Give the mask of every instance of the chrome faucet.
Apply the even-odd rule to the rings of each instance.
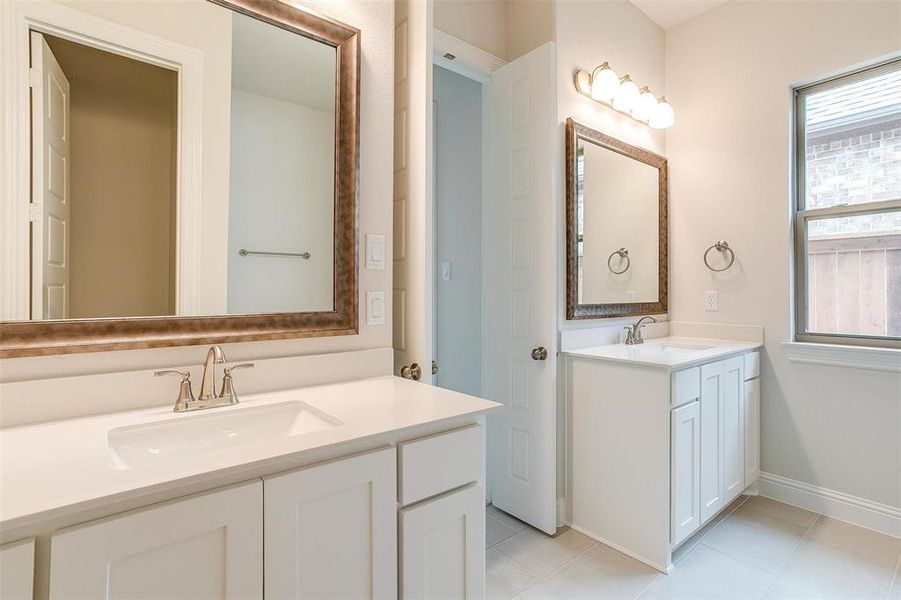
[[[203,365],[204,369],[199,399],[194,399],[190,378],[190,371],[165,370],[155,372],[155,376],[170,375],[177,375],[182,377],[178,396],[173,412],[185,412],[228,405],[238,404],[239,400],[234,388],[231,372],[236,369],[249,368],[253,367],[254,363],[242,363],[224,369],[221,391],[217,394],[215,390],[215,365],[225,363],[225,356],[220,346],[212,346],[209,350]]]
[[[633,325],[624,327],[627,333],[625,343],[627,345],[643,344],[644,342],[642,335],[642,329],[647,319],[654,323],[659,321],[653,316],[643,316]]]

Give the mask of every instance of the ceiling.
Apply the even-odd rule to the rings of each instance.
[[[663,30],[668,30],[701,14],[724,4],[730,0],[629,0],[635,6],[660,26]]]

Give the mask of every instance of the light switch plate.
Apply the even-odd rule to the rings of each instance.
[[[367,313],[367,325],[385,325],[385,291],[367,291],[366,297]]]
[[[704,300],[704,311],[715,312],[719,310],[719,302],[718,291],[705,291]]]
[[[386,238],[384,235],[370,234],[366,234],[365,238],[366,242],[366,269],[385,270]]]

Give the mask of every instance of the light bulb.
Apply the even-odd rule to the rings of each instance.
[[[632,116],[636,119],[643,121],[648,121],[653,111],[658,103],[658,99],[654,94],[650,92],[649,88],[646,86],[641,89],[641,93],[638,99],[632,109]]]
[[[620,81],[620,85],[613,98],[613,107],[618,110],[625,112],[630,111],[639,98],[640,94],[638,86],[630,78],[627,73]]]
[[[664,97],[661,97],[658,103],[654,108],[650,116],[649,123],[650,127],[657,129],[664,129],[673,125],[675,121],[674,111],[672,107]]]
[[[619,76],[612,70],[607,62],[605,62],[595,69],[591,76],[591,97],[595,100],[603,102],[609,102],[614,96],[619,88],[620,82]]]
[[[583,70],[579,70],[575,76],[575,83],[577,90],[583,94],[590,96],[591,94],[591,77],[589,73]]]

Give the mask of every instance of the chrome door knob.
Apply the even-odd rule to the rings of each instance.
[[[422,375],[422,369],[419,364],[414,362],[411,365],[402,367],[400,373],[403,378],[419,381]]]
[[[531,359],[538,361],[543,361],[547,359],[548,353],[546,348],[542,346],[538,346],[540,347],[534,348],[531,352]]]

